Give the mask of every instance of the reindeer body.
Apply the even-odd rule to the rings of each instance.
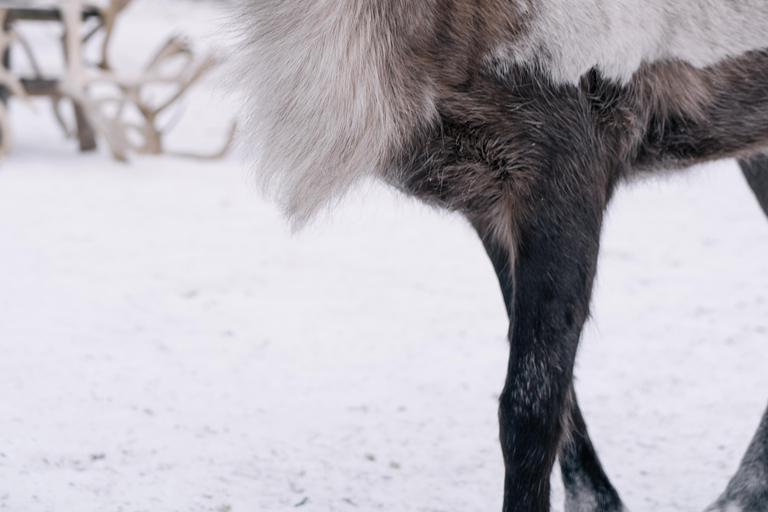
[[[567,490],[567,512],[618,512],[624,506],[602,470],[590,442],[572,387],[573,365],[582,327],[588,315],[603,213],[617,183],[638,173],[677,168],[716,158],[749,156],[768,146],[768,52],[768,2],[756,0],[644,0],[248,0],[242,6],[244,83],[251,98],[250,128],[261,180],[273,187],[285,209],[298,225],[361,178],[374,176],[430,204],[463,213],[476,228],[496,269],[511,322],[509,371],[500,406],[501,442],[506,465],[504,511],[545,511],[549,509],[549,474],[558,456]],[[741,469],[740,485],[734,477],[717,510],[768,511],[768,412]],[[768,173],[766,161],[753,161],[751,176]],[[768,196],[768,186],[753,187],[764,202]]]

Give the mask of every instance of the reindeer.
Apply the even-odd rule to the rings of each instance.
[[[573,367],[581,332],[588,315],[604,213],[617,185],[634,177],[727,157],[739,157],[746,177],[768,214],[768,158],[758,154],[768,147],[768,4],[762,0],[363,0],[245,0],[235,18],[244,34],[239,49],[250,122],[247,131],[261,181],[271,190],[297,227],[360,180],[372,176],[429,204],[463,214],[478,233],[497,274],[510,321],[508,375],[500,399],[500,438],[505,467],[504,512],[544,512],[550,509],[550,472],[558,459],[566,488],[566,512],[620,512],[625,507],[603,470],[588,435],[573,387]],[[764,512],[768,510],[768,410],[736,474],[710,512]]]

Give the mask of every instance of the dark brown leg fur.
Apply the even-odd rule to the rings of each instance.
[[[564,431],[558,456],[566,494],[565,512],[620,512],[625,510],[618,494],[605,473],[592,444],[578,404],[571,379],[567,406],[563,423]],[[476,226],[498,277],[508,314],[510,314],[513,301],[513,282],[511,274],[512,268],[509,254],[491,241],[487,235],[483,235],[482,226]]]
[[[573,435],[570,431],[571,421],[565,417],[573,411],[571,388],[573,365],[581,329],[586,318],[595,268],[602,210],[602,205],[572,205],[566,210],[563,205],[553,203],[532,223],[521,228],[513,264],[509,259],[513,285],[510,302],[510,356],[507,379],[500,401],[501,441],[506,470],[504,501],[504,511],[549,511],[549,476],[563,437]],[[563,224],[561,214],[573,213],[574,207],[583,214]],[[574,251],[561,251],[567,246]]]

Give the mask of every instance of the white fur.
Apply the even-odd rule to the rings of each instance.
[[[383,71],[390,58],[383,20],[376,19],[371,0],[246,0],[240,10],[241,24],[247,36],[240,50],[240,65],[246,73],[243,79],[249,98],[248,125],[246,129],[257,159],[257,174],[264,185],[273,190],[295,225],[301,225],[326,202],[363,177],[377,174],[388,152],[399,144],[401,134],[408,129],[409,119],[430,115],[430,101],[424,100],[418,114]]]
[[[596,67],[607,77],[627,82],[643,62],[651,62],[664,59],[678,59],[689,63],[696,67],[704,67],[755,49],[768,48],[768,0],[542,0],[534,3],[532,29],[524,40],[500,44],[498,53],[518,62],[534,62],[548,69],[556,81],[574,83],[591,68]]]

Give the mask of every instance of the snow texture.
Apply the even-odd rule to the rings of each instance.
[[[504,379],[507,351],[504,309],[493,271],[477,238],[463,219],[434,211],[373,185],[353,194],[329,217],[293,237],[273,206],[260,200],[237,156],[215,162],[138,157],[129,165],[116,164],[104,153],[82,156],[60,134],[41,103],[37,112],[14,102],[15,150],[0,163],[0,510],[18,512],[271,511],[275,510],[441,512],[501,509],[503,470],[497,439],[497,399]],[[623,189],[615,199],[606,224],[592,319],[584,335],[577,366],[577,388],[591,433],[607,470],[631,511],[699,512],[721,493],[753,434],[768,398],[768,224],[731,160]],[[116,55],[141,62],[170,30],[209,34],[220,18],[216,4],[137,0],[123,22],[144,26],[144,32],[117,31]],[[173,143],[216,147],[233,106],[201,89]],[[562,489],[555,483],[555,510],[562,510]]]

